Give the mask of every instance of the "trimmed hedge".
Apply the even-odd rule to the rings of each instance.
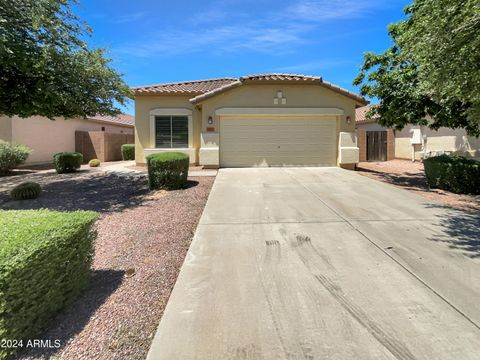
[[[9,173],[13,169],[24,163],[28,157],[31,152],[31,149],[24,145],[17,144],[5,143],[0,142],[0,175],[4,175]]]
[[[427,180],[431,188],[439,188],[456,193],[471,194],[480,194],[480,162],[459,156],[454,156],[442,155],[423,160]]]
[[[166,189],[171,190],[183,188],[187,182],[189,163],[189,156],[180,152],[167,152],[163,153],[159,153],[150,155],[147,158],[147,163],[149,183],[150,189]]]
[[[69,173],[74,172],[81,167],[81,165],[83,162],[83,154],[76,152],[62,152],[54,155],[54,165],[56,170],[58,174],[65,173]]]
[[[92,228],[98,214],[90,211],[62,212],[43,210],[32,210],[10,211],[0,210],[0,339],[25,340],[36,337],[48,326],[48,322],[58,311],[77,298],[88,284],[91,276],[91,266],[94,249],[95,232]],[[0,348],[0,358],[4,358],[13,353],[12,349]]]
[[[38,197],[41,193],[42,191],[41,187],[38,183],[32,182],[24,182],[14,187],[10,193],[11,197],[15,200],[21,200],[34,199]]]
[[[99,167],[101,163],[102,162],[98,159],[91,159],[88,163],[89,166],[92,167]]]
[[[125,160],[135,160],[135,144],[123,144],[121,147],[122,159]]]

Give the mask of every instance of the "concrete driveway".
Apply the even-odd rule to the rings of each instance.
[[[278,168],[274,169],[221,169],[218,175],[192,244],[150,350],[149,359],[463,359],[480,359],[480,216],[457,212],[401,189],[337,168]]]

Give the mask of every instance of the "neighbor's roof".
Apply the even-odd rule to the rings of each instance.
[[[370,110],[373,105],[368,105],[356,109],[355,116],[356,123],[369,123],[376,122],[378,117],[379,116],[375,116],[371,119],[367,119],[366,117],[366,113]]]
[[[181,82],[169,83],[137,87],[132,88],[136,94],[191,94],[196,96],[189,100],[193,103],[197,103],[234,87],[240,86],[244,83],[260,82],[265,83],[282,83],[286,82],[291,83],[314,83],[351,98],[362,104],[369,104],[366,99],[352,92],[325,81],[319,76],[313,76],[298,74],[270,73],[272,74],[258,74],[243,76],[238,79],[234,78],[224,78]]]
[[[117,116],[105,116],[99,115],[87,117],[87,119],[99,122],[107,123],[115,125],[133,127],[135,124],[135,120],[134,116],[127,114],[122,113]]]
[[[198,80],[192,81],[176,82],[153,85],[135,87],[131,88],[138,94],[187,94],[191,95],[196,94],[202,94],[238,80],[234,78],[218,78],[216,79]]]

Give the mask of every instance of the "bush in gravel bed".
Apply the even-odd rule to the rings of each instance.
[[[442,189],[456,193],[471,194],[480,194],[480,162],[459,156],[455,156],[442,155],[423,160],[424,166],[425,174],[430,187]]]
[[[61,212],[45,210],[33,210],[11,211],[0,210],[0,339],[23,340],[23,346],[27,340],[36,337],[48,325],[48,321],[62,308],[76,298],[86,287],[90,279],[95,233],[92,227],[97,217],[97,213],[89,211]],[[0,359],[9,356],[13,349],[0,347]]]
[[[135,160],[135,145],[133,144],[123,144],[121,147],[122,159],[125,160]]]
[[[65,173],[69,173],[74,172],[81,167],[81,165],[83,162],[83,154],[76,152],[62,152],[54,155],[54,165],[56,170],[58,174]]]
[[[91,159],[88,164],[91,167],[99,167],[101,163],[102,162],[98,159]]]
[[[38,197],[41,193],[42,190],[40,185],[38,183],[32,182],[24,182],[14,187],[10,193],[12,199],[17,200],[21,200],[34,199]]]
[[[4,175],[9,173],[13,169],[24,163],[28,157],[31,152],[31,149],[23,145],[18,144],[4,143],[0,143],[0,175]]]
[[[187,182],[189,163],[189,156],[180,152],[167,152],[163,153],[159,153],[150,155],[147,158],[147,162],[149,185],[150,189],[166,189],[171,190],[183,188]]]

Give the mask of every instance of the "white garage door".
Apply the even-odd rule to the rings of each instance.
[[[223,117],[220,121],[220,167],[282,166],[336,166],[336,123],[335,118],[317,117],[292,117]]]

